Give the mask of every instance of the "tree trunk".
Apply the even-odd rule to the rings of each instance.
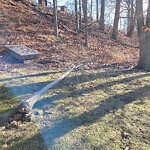
[[[135,17],[134,4],[134,0],[129,1],[132,3],[130,3],[131,7],[130,6],[131,12],[129,18],[130,18],[129,23],[127,30],[127,36],[131,38],[133,34],[135,23]]]
[[[146,24],[149,29],[150,27],[150,0],[149,1],[148,10],[147,11],[147,15]]]
[[[117,39],[118,31],[118,27],[120,14],[120,10],[121,0],[116,0],[116,4],[115,13],[114,21],[113,28],[111,36],[111,39],[115,39],[116,40]]]
[[[93,9],[93,0],[91,0],[90,9],[90,17],[92,17]]]
[[[130,16],[131,18],[131,0],[127,0],[126,2],[127,6],[127,31],[128,31],[130,27],[130,22],[131,20]]]
[[[45,0],[45,6],[47,6],[47,0]]]
[[[16,115],[17,117],[18,118],[17,120],[19,121],[18,119],[24,121],[28,121],[32,119],[30,119],[31,113],[31,111],[36,102],[38,101],[40,97],[50,89],[52,88],[61,81],[68,75],[73,71],[95,60],[97,58],[95,57],[90,60],[85,61],[76,66],[75,66],[68,70],[58,78],[48,84],[39,91],[34,94],[31,98],[27,99],[22,102],[21,103],[17,109],[13,111],[9,117],[9,121],[7,122],[11,123],[14,119],[15,121]],[[20,115],[19,119],[18,117],[18,113],[20,114],[19,117]]]
[[[139,61],[137,67],[137,68],[147,70],[145,71],[150,71],[150,41],[149,43],[150,39],[150,31],[148,30],[144,30],[144,25],[143,8],[143,0],[136,0],[136,4],[137,20],[138,28],[139,44],[140,50],[139,57]],[[150,2],[149,0],[149,5],[147,13],[147,16],[149,16],[150,14]],[[150,23],[148,19],[150,18],[147,17],[147,21],[145,27],[148,28]]]
[[[54,35],[57,36],[58,36],[58,22],[57,9],[57,0],[53,0],[53,9],[54,23]]]
[[[79,31],[79,22],[78,11],[78,7],[77,0],[75,0],[75,11],[76,23],[76,32],[78,35]]]
[[[99,12],[98,8],[100,7],[98,7],[99,3],[98,0],[96,0],[96,21],[100,20],[99,19]]]
[[[42,4],[42,0],[38,0],[38,4]]]
[[[83,0],[82,3],[83,10],[84,18],[84,24],[85,28],[84,29],[84,33],[85,35],[84,34],[85,42],[85,46],[88,46],[88,30],[87,26],[88,24],[87,11],[87,0]]]
[[[81,17],[82,11],[81,13],[82,9],[81,4],[81,0],[79,0],[79,27],[81,31],[82,25],[82,15]]]
[[[105,29],[104,24],[104,18],[105,4],[105,0],[101,0],[101,9],[100,22],[100,31],[104,32],[104,27]]]

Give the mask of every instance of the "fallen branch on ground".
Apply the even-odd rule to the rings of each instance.
[[[17,109],[12,112],[9,118],[8,124],[9,122],[9,124],[13,121],[30,121],[30,120],[29,116],[30,118],[32,108],[37,101],[38,101],[40,97],[50,89],[52,88],[61,81],[68,75],[73,71],[81,67],[82,66],[87,64],[91,62],[97,58],[99,56],[97,56],[93,58],[92,59],[79,64],[80,65],[77,65],[68,70],[61,76],[48,84],[39,91],[35,93],[32,97],[26,100],[25,100],[22,102],[20,104],[17,108]]]

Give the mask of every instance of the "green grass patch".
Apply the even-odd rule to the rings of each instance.
[[[44,120],[50,128],[47,130],[43,130],[42,135],[46,143],[51,149],[64,150],[96,150],[117,150],[129,149],[142,150],[150,149],[150,127],[149,123],[150,117],[150,73],[135,70],[127,71],[119,71],[85,70],[73,72],[64,80],[53,89],[49,90],[35,105],[35,112],[40,111],[40,116],[43,115]],[[0,142],[3,149],[41,149],[45,149],[45,146],[39,134],[37,125],[43,118],[35,118],[35,122],[18,125],[17,129],[5,130],[2,125],[0,128]],[[10,85],[11,89],[18,97],[22,96],[31,95],[42,88],[52,80],[58,77],[62,73],[58,72],[52,72],[38,73],[34,72],[33,74],[22,74],[20,77],[14,78]],[[0,116],[13,108],[7,106],[4,110],[4,107]],[[9,94],[4,94],[5,92],[0,93],[8,100],[10,99],[6,98]],[[10,93],[10,98],[13,98]]]
[[[54,136],[48,136],[53,142],[53,149],[62,150],[75,150],[79,149],[86,150],[96,150],[94,149],[103,150],[119,150],[128,149],[145,150],[150,149],[150,123],[149,125],[150,117],[150,73],[133,70],[129,71],[108,72],[102,71],[87,71],[82,72],[78,71],[73,73],[62,82],[61,85],[57,86],[53,92],[49,92],[50,97],[46,96],[47,102],[49,99],[50,110],[55,110],[52,116],[57,120],[58,117],[58,120],[48,132]]]
[[[3,150],[25,150],[29,149],[36,150],[42,150],[46,149],[46,148],[40,134],[39,133],[39,127],[38,127],[33,123],[32,122],[24,123],[16,122],[8,128],[7,124],[8,122],[8,118],[12,110],[16,108],[17,107],[19,102],[18,101],[16,97],[10,92],[10,89],[2,85],[2,83],[1,82],[0,91],[0,149]],[[7,129],[6,127],[7,125]]]

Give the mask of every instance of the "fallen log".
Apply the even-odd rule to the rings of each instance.
[[[85,65],[90,62],[94,60],[96,58],[94,58],[88,61],[86,61],[76,66],[75,66],[68,70],[58,78],[54,80],[48,84],[39,91],[35,93],[32,97],[21,102],[19,106],[10,114],[8,121],[9,124],[11,124],[11,122],[16,121],[20,121],[24,122],[25,121],[30,121],[31,113],[32,108],[37,101],[38,101],[40,97],[50,89],[52,88],[61,81],[69,74],[73,71],[84,65]]]

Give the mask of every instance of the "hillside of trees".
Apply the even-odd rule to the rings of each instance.
[[[39,61],[43,63],[48,61],[53,61],[52,65],[59,65],[57,66],[65,68],[65,66],[74,63],[78,63],[82,61],[96,56],[100,56],[98,62],[98,66],[104,65],[121,64],[126,63],[126,67],[130,67],[135,66],[138,61],[138,42],[136,34],[132,39],[124,35],[126,34],[118,31],[118,36],[117,40],[110,39],[112,31],[110,26],[105,25],[105,32],[101,32],[99,29],[99,25],[97,22],[89,20],[88,33],[88,47],[85,46],[85,41],[84,22],[82,17],[82,22],[83,28],[80,34],[77,34],[75,15],[70,12],[59,12],[58,17],[59,26],[58,28],[59,36],[57,37],[54,36],[54,27],[53,10],[43,6],[33,3],[26,1],[22,3],[22,1],[2,1],[1,18],[1,37],[6,40],[1,44],[23,44],[37,50],[41,52],[41,57]],[[46,62],[44,66],[42,63],[43,68],[48,64]]]

